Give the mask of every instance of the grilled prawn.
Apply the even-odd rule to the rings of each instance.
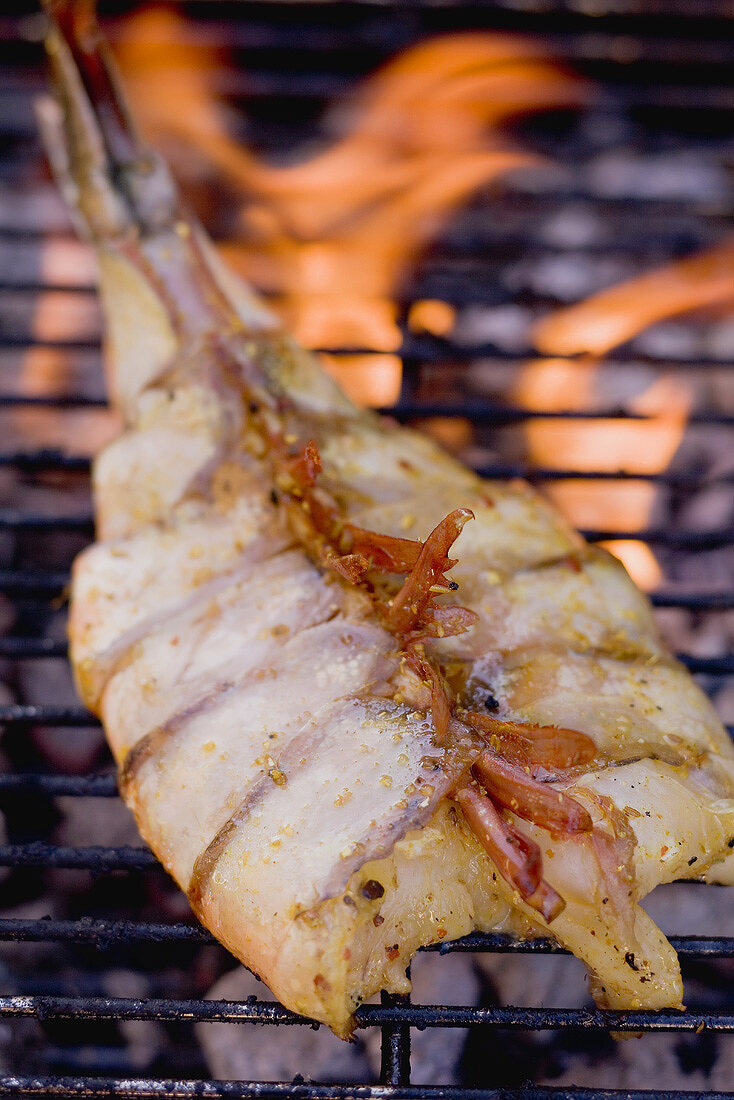
[[[101,717],[120,770],[120,786],[144,836],[189,897],[199,918],[290,1007],[349,1035],[356,1005],[380,989],[407,991],[406,964],[419,946],[479,929],[553,936],[587,963],[598,1003],[621,1008],[680,1005],[681,982],[674,950],[638,903],[656,884],[692,874],[727,882],[732,876],[734,758],[728,738],[705,698],[659,640],[648,602],[613,558],[585,544],[527,485],[485,483],[419,435],[355,408],[244,285],[222,266],[201,228],[184,212],[165,166],[137,135],[88,5],[51,2],[48,47],[58,98],[40,108],[42,129],[60,184],[97,252],[108,336],[110,390],[127,426],[96,460],[94,477],[98,540],[75,564],[70,631],[73,664],[82,699]]]

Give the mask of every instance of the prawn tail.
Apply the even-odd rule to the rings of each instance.
[[[205,231],[186,210],[165,161],[147,145],[139,133],[123,93],[116,65],[97,22],[94,0],[43,0],[49,22],[46,39],[54,95],[37,105],[38,121],[52,168],[82,236],[93,242],[99,259],[101,296],[106,319],[108,375],[113,398],[129,420],[141,391],[183,353],[224,333],[258,333],[279,327],[276,320],[244,283],[225,269]]]
[[[55,100],[43,99],[38,108],[39,122],[52,167],[68,202],[77,213],[87,235],[97,241],[111,240],[135,229],[146,235],[171,224],[180,216],[178,192],[165,162],[142,141],[129,109],[110,50],[100,31],[92,0],[45,0],[44,5],[49,21],[46,42]]]

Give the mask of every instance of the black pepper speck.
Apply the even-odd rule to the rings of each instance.
[[[361,891],[363,896],[369,900],[376,900],[382,897],[385,892],[384,888],[380,882],[371,879],[366,881],[363,885]]]

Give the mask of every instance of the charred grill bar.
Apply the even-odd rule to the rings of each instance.
[[[91,413],[104,406],[99,374],[92,386],[82,383],[99,362],[99,334],[85,322],[71,335],[37,331],[37,309],[46,295],[61,294],[73,305],[92,301],[93,285],[71,262],[49,274],[42,265],[43,245],[69,241],[69,227],[45,178],[30,103],[43,84],[39,16],[30,0],[5,4],[0,20],[0,414],[9,431],[0,451],[0,586],[7,603],[0,655],[12,693],[0,700],[0,722],[5,729],[0,794],[8,830],[0,854],[12,914],[0,917],[0,940],[7,944],[57,944],[61,963],[36,976],[21,964],[4,972],[3,985],[23,987],[0,997],[2,1021],[34,1017],[51,1036],[46,1054],[4,1059],[10,1071],[0,1074],[0,1095],[76,1097],[271,1097],[286,1100],[344,1100],[348,1097],[483,1100],[508,1096],[506,1089],[411,1085],[411,1028],[590,1032],[643,1031],[700,1034],[734,1032],[734,995],[723,985],[715,1008],[653,1013],[501,1006],[441,1007],[391,997],[359,1010],[360,1027],[382,1029],[381,1085],[367,1086],[206,1080],[203,1060],[192,1058],[190,1079],[179,1079],[183,1044],[177,1031],[169,1056],[136,1073],[111,1029],[122,1021],[154,1021],[176,1027],[200,1021],[309,1025],[274,1003],[204,999],[202,983],[157,977],[158,950],[173,973],[185,973],[215,949],[207,931],[183,919],[152,920],[148,900],[166,892],[156,861],[146,849],[122,845],[72,844],[56,842],[53,799],[115,799],[117,783],[99,752],[81,775],[68,762],[54,772],[36,732],[76,739],[95,736],[96,721],[68,697],[55,698],[56,666],[66,659],[58,605],[72,556],[90,536],[89,459],[82,446],[58,447],[49,418]],[[529,463],[517,441],[529,421],[644,420],[644,415],[612,400],[592,409],[527,409],[513,399],[472,389],[471,366],[479,361],[512,374],[533,351],[515,340],[439,337],[412,332],[407,313],[416,300],[439,299],[458,310],[515,306],[529,318],[578,297],[539,278],[539,267],[575,257],[593,272],[609,256],[631,275],[719,242],[731,230],[734,99],[730,7],[724,0],[627,0],[578,4],[556,0],[469,4],[415,0],[240,4],[225,0],[178,4],[178,12],[208,44],[230,52],[229,65],[217,73],[218,91],[248,115],[237,137],[276,157],[307,139],[323,138],[320,112],[328,98],[340,97],[377,64],[428,35],[472,28],[529,32],[602,91],[574,120],[564,112],[523,122],[518,140],[572,169],[531,186],[519,180],[456,216],[397,291],[404,385],[391,414],[407,422],[468,420],[474,434],[476,467],[488,478],[525,477],[538,484],[648,482],[668,496],[668,512],[642,530],[587,530],[591,540],[629,538],[652,545],[668,571],[652,602],[705,624],[711,616],[734,609],[734,584],[686,583],[686,555],[734,552],[734,511],[704,526],[676,523],[681,510],[702,491],[730,491],[734,473],[724,458],[707,466],[694,448],[687,463],[644,474],[565,466],[562,456],[541,467]],[[734,407],[729,390],[734,352],[690,341],[671,353],[633,344],[608,356],[619,367],[694,374],[704,381],[704,398],[688,416],[688,431],[731,431]],[[562,953],[553,943],[479,934],[429,950],[440,953],[492,952],[539,956]],[[670,941],[696,972],[734,957],[734,936],[696,936],[693,930]],[[734,654],[724,645],[716,652],[681,653],[681,658],[715,696],[723,695],[734,670]],[[120,954],[143,975],[146,996],[104,996],[99,976]],[[550,216],[570,209],[608,231],[584,236],[573,248],[547,229]],[[54,898],[63,871],[89,872],[99,916],[78,913],[78,897]],[[625,149],[630,170],[610,182],[598,168],[602,152]],[[23,368],[38,351],[57,356],[46,390]],[[652,185],[645,176],[667,157],[683,161],[683,173]],[[562,1095],[587,1100],[622,1096],[616,1090],[571,1088]],[[554,1090],[525,1084],[511,1094],[531,1100],[554,1096]],[[48,897],[53,919],[13,912]],[[114,21],[129,16],[133,4],[117,0],[101,9]],[[693,163],[699,153],[710,168],[701,194]],[[637,1100],[654,1100],[679,1093],[639,1089]],[[232,230],[216,211],[210,211],[221,239]],[[115,875],[122,876],[134,898],[128,905]],[[91,1040],[80,1040],[79,1021],[94,1028]]]

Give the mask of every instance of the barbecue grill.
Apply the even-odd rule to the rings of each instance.
[[[0,698],[0,805],[7,821],[0,866],[6,870],[0,938],[8,948],[0,998],[0,1094],[9,1096],[262,1097],[307,1100],[362,1096],[487,1098],[559,1095],[531,1082],[531,1047],[517,1045],[513,1035],[555,1031],[577,1047],[600,1051],[607,1032],[692,1035],[693,1051],[734,1028],[734,994],[730,988],[734,935],[671,936],[691,983],[687,1011],[623,1012],[533,1005],[533,959],[527,959],[527,1005],[440,1006],[387,996],[357,1012],[360,1029],[382,1032],[379,1085],[310,1084],[311,1066],[289,1083],[211,1080],[191,1028],[197,1022],[281,1025],[310,1026],[274,1002],[207,999],[203,993],[232,961],[190,918],[147,848],[100,842],[95,808],[116,798],[116,785],[95,719],[74,703],[64,666],[63,601],[72,556],[92,537],[87,440],[105,415],[93,286],[44,167],[31,102],[44,86],[40,17],[32,0],[10,0],[0,16],[0,407],[5,442],[0,448],[1,659],[9,691]],[[724,614],[733,609],[734,515],[729,431],[734,420],[734,333],[723,312],[666,324],[611,354],[608,369],[694,378],[698,387],[682,445],[671,467],[641,475],[604,467],[572,469],[562,455],[540,467],[529,459],[525,429],[530,421],[604,422],[646,419],[612,394],[585,408],[528,408],[501,390],[533,352],[506,319],[526,320],[612,282],[713,245],[726,237],[733,208],[734,96],[731,6],[724,0],[510,0],[473,4],[443,0],[354,0],[289,3],[191,0],[177,9],[196,37],[229,52],[220,85],[251,148],[275,158],[323,139],[323,109],[385,59],[429,35],[469,29],[528,32],[593,85],[596,92],[582,109],[547,111],[514,125],[516,142],[553,158],[561,170],[511,179],[465,206],[415,262],[410,277],[395,291],[401,329],[402,389],[390,415],[416,425],[467,424],[463,447],[482,474],[502,480],[522,476],[537,484],[648,482],[658,495],[646,530],[585,530],[591,540],[630,539],[651,545],[666,577],[651,598],[692,646],[680,656],[734,723],[732,630]],[[441,1044],[445,1029],[472,1028],[472,1048],[505,1042],[513,1063],[478,1070],[464,1061],[461,1082],[411,1083],[411,1031],[428,1027]],[[445,953],[562,954],[548,942],[479,934],[431,949],[435,968]],[[454,336],[415,330],[408,320],[413,302],[448,302],[458,313]],[[120,1031],[128,1021],[154,1021],[166,1036],[148,1061],[131,1061]],[[83,843],[63,829],[63,810],[80,822],[79,800],[88,800],[88,834]],[[137,976],[125,995],[112,995],[109,972],[117,967]],[[114,29],[133,10],[128,0],[102,6]],[[562,1094],[586,1099],[622,1094],[600,1088],[565,1088]],[[644,1090],[640,1080],[639,1100],[679,1093]],[[710,515],[700,503],[702,494],[716,503]]]

